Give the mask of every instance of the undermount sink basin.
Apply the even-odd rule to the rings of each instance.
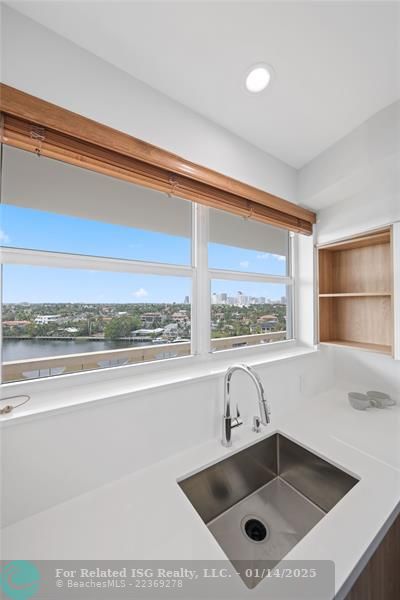
[[[249,588],[254,588],[261,579],[252,580],[244,576],[243,568],[266,561],[269,569],[275,565],[330,511],[357,482],[355,478],[280,434],[275,434],[189,477],[178,482],[184,492]]]

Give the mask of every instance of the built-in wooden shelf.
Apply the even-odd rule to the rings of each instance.
[[[319,279],[319,342],[353,347],[392,355],[393,347],[393,301],[392,297],[393,281],[391,228],[318,247]]]
[[[358,297],[384,297],[391,296],[391,292],[351,292],[347,293],[341,293],[323,294],[319,294],[319,298],[335,298]]]
[[[326,345],[331,345],[352,347],[362,349],[367,351],[380,353],[392,355],[392,345],[386,345],[366,343],[357,342],[353,341],[333,340],[328,341],[320,342],[321,344]]]

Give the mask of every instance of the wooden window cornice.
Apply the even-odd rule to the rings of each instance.
[[[316,220],[315,213],[288,201],[190,161],[143,141],[4,84],[0,84],[0,110],[2,114],[1,141],[6,144],[148,187],[236,214],[287,229],[309,235]]]

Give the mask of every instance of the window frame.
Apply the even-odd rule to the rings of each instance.
[[[192,216],[191,265],[177,265],[169,263],[160,263],[129,259],[123,259],[39,250],[32,250],[20,248],[1,247],[1,265],[16,264],[62,268],[88,269],[101,271],[170,276],[191,278],[191,355],[109,367],[36,378],[28,381],[24,380],[2,383],[3,389],[50,385],[65,384],[65,378],[73,379],[76,384],[108,378],[108,374],[128,375],[135,369],[134,373],[144,370],[149,374],[169,364],[182,365],[203,362],[211,358],[232,356],[232,360],[245,358],[249,353],[266,354],[273,348],[277,350],[296,343],[295,310],[295,276],[294,272],[295,256],[295,234],[290,232],[289,237],[288,269],[286,276],[270,275],[212,268],[208,267],[209,224],[210,210],[207,206],[192,202]],[[258,344],[215,351],[211,351],[211,279],[220,279],[268,283],[277,283],[286,285],[288,292],[287,296],[288,304],[287,322],[290,328],[287,339],[266,345]]]
[[[285,285],[287,290],[287,339],[272,343],[275,348],[277,344],[282,344],[295,341],[295,320],[294,322],[295,308],[294,304],[295,300],[294,256],[295,248],[294,239],[296,234],[292,232],[288,232],[288,242],[287,273],[285,276],[275,275],[270,275],[262,273],[256,273],[217,268],[208,268],[209,302],[209,312],[211,315],[211,284],[213,279],[243,282],[268,283]],[[209,352],[220,354],[234,350],[253,350],[261,344],[248,345],[244,347],[213,351],[211,348],[212,339],[211,334],[211,324],[210,322],[209,347]],[[207,219],[209,220],[210,211],[208,211]],[[228,339],[235,340],[235,335]]]

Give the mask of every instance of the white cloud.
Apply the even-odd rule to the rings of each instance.
[[[286,259],[287,258],[283,255],[276,254],[272,253],[263,253],[257,255],[257,259],[263,260],[267,260],[271,257],[277,260],[281,261],[285,261]]]
[[[5,244],[9,242],[10,240],[10,239],[6,232],[0,229],[0,243]]]
[[[240,261],[239,265],[242,267],[246,268],[249,267],[249,261],[245,260],[241,261]]]
[[[134,292],[133,293],[134,296],[138,298],[143,298],[148,296],[148,292],[144,288],[140,288]]]

